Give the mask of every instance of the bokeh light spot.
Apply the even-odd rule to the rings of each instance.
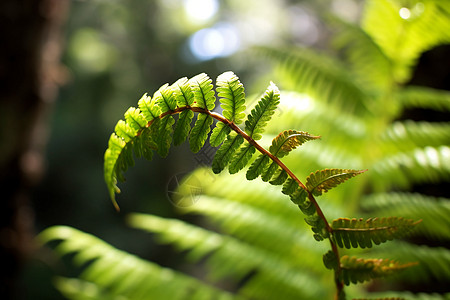
[[[194,23],[203,23],[208,21],[214,17],[218,11],[219,7],[219,2],[216,0],[184,0],[184,9],[188,19]]]

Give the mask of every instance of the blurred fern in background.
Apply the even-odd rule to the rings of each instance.
[[[345,251],[369,258],[387,257],[402,262],[416,261],[418,265],[398,274],[387,282],[375,281],[369,285],[358,285],[349,287],[346,294],[371,297],[402,297],[408,299],[449,299],[450,290],[412,294],[431,283],[443,286],[450,284],[450,250],[445,248],[450,239],[450,199],[411,192],[414,185],[446,183],[450,177],[450,123],[444,122],[402,120],[403,111],[413,108],[424,108],[448,113],[450,109],[450,92],[407,84],[422,53],[438,45],[450,43],[450,4],[444,1],[374,1],[366,1],[360,27],[332,17],[327,18],[336,34],[333,42],[337,55],[331,55],[305,48],[259,48],[255,50],[263,62],[271,61],[274,67],[273,79],[282,89],[280,105],[269,125],[261,143],[265,146],[281,131],[287,128],[302,130],[323,136],[321,141],[302,146],[302,151],[292,153],[284,162],[298,176],[303,179],[312,171],[329,167],[336,168],[370,169],[364,176],[324,195],[319,202],[328,218],[347,217],[351,218],[400,216],[423,220],[409,240],[391,242],[373,249]],[[156,234],[160,242],[173,245],[197,266],[206,264],[207,274],[203,281],[140,259],[115,248],[90,235],[68,227],[47,228],[40,236],[42,241],[63,240],[56,248],[62,254],[77,253],[72,259],[85,267],[78,279],[59,278],[56,282],[59,289],[71,299],[331,299],[334,291],[332,274],[322,266],[322,256],[329,246],[313,241],[312,233],[288,198],[279,192],[279,187],[269,186],[259,180],[247,181],[244,174],[211,174],[208,168],[199,168],[185,178],[178,191],[177,203],[193,203],[180,212],[203,216],[207,229],[178,220],[134,213],[128,218],[131,226]],[[212,287],[218,280],[222,285]],[[426,240],[426,245],[416,242]]]

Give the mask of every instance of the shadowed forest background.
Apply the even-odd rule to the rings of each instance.
[[[105,186],[103,174],[103,156],[112,130],[127,108],[134,105],[145,92],[151,94],[165,83],[172,83],[181,77],[189,77],[204,72],[213,78],[225,71],[232,70],[245,85],[247,95],[259,94],[273,77],[273,64],[253,50],[256,46],[285,47],[306,47],[339,57],[344,55],[330,46],[335,33],[333,26],[329,25],[331,15],[335,15],[350,23],[358,24],[364,9],[364,1],[345,0],[323,1],[255,1],[181,0],[135,1],[124,0],[110,1],[63,1],[67,7],[48,1],[35,1],[47,5],[48,18],[60,19],[52,25],[58,28],[52,45],[45,48],[43,59],[57,59],[49,76],[53,85],[43,108],[39,109],[33,129],[20,124],[19,118],[26,115],[26,109],[8,109],[11,98],[2,97],[2,139],[14,140],[4,132],[24,128],[31,135],[17,135],[22,139],[32,138],[31,146],[16,149],[33,148],[15,164],[2,164],[2,190],[12,190],[9,175],[12,171],[11,165],[21,169],[25,163],[32,165],[26,176],[18,174],[21,194],[28,208],[26,218],[30,234],[34,235],[53,225],[68,225],[98,237],[115,247],[164,266],[204,276],[203,266],[193,271],[180,254],[170,246],[158,244],[146,233],[128,227],[124,220],[128,212],[142,212],[168,218],[180,218],[193,222],[204,222],[196,215],[179,215],[168,197],[174,179],[208,163],[207,159],[190,153],[187,143],[172,149],[166,160],[155,156],[152,162],[141,160],[126,173],[127,182],[121,185],[120,214],[115,211]],[[12,296],[18,299],[65,299],[52,283],[57,273],[75,277],[79,271],[56,259],[49,249],[36,247],[30,240],[20,272],[12,284]],[[445,90],[450,89],[450,45],[436,46],[423,53],[406,84]],[[397,120],[449,122],[448,110],[408,109]],[[412,185],[410,191],[436,197],[448,198],[448,168],[442,177],[447,180]],[[11,80],[24,74],[5,73],[2,68],[3,84],[3,95],[13,95],[19,87]],[[449,293],[448,279],[420,286],[418,292],[434,292]],[[434,240],[419,237],[414,242],[449,249],[448,239]],[[2,4],[5,9],[2,15],[6,24],[13,19],[8,13],[7,4]],[[2,140],[2,154],[6,159],[12,151]],[[4,36],[12,39],[14,30],[3,27]],[[4,65],[14,69],[14,64],[5,59]],[[17,119],[9,124],[8,112]],[[276,82],[282,91],[284,82]],[[15,191],[11,199],[17,199]],[[5,54],[9,48],[3,46]]]

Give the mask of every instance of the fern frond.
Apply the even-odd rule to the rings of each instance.
[[[393,95],[395,100],[399,103],[405,108],[412,108],[433,109],[439,111],[450,111],[450,91],[439,90],[431,88],[418,86],[405,86],[405,87],[396,91]]]
[[[351,70],[355,75],[355,80],[358,80],[365,87],[369,86],[371,90],[376,92],[388,90],[392,83],[392,66],[390,60],[375,41],[359,26],[337,19],[333,19],[331,25],[339,30],[333,40],[333,44],[338,50],[342,50],[348,63],[349,63]]]
[[[57,252],[63,255],[74,253],[73,261],[80,266],[85,266],[80,278],[86,282],[92,283],[113,297],[123,297],[131,299],[200,299],[207,298],[232,299],[231,294],[207,285],[198,280],[167,268],[164,268],[117,249],[97,238],[91,235],[66,226],[57,226],[46,229],[37,238],[43,243],[48,243],[54,241],[61,241],[56,248]]]
[[[411,263],[401,264],[397,261],[386,259],[364,259],[360,258],[352,257],[346,255],[341,257],[341,261],[340,261],[342,273],[342,280],[346,285],[350,285],[350,283],[356,284],[376,278],[385,277],[393,274],[394,273],[416,265],[416,263]]]
[[[174,219],[165,219],[151,215],[137,214],[132,214],[129,219],[130,224],[134,227],[158,234],[161,242],[175,244],[180,251],[189,250],[189,257],[195,261],[208,255],[207,261],[211,268],[212,276],[217,279],[232,276],[238,279],[256,270],[261,280],[271,278],[264,288],[269,294],[272,288],[281,287],[290,293],[295,293],[303,299],[316,299],[323,292],[314,280],[314,276],[307,277],[281,258],[275,257],[268,252],[238,241],[236,239],[205,230]],[[239,295],[246,297],[250,290],[245,288],[239,291]],[[267,299],[265,296],[260,299]]]
[[[286,49],[262,48],[259,51],[275,64],[277,73],[280,77],[280,82],[283,82],[285,89],[307,94],[309,96],[329,106],[339,109],[344,112],[357,112],[366,113],[368,112],[365,102],[367,98],[366,92],[356,85],[348,73],[345,67],[341,65],[338,61],[328,56],[319,54],[304,48]]]
[[[219,228],[221,232],[235,237],[256,247],[264,249],[271,252],[275,256],[289,258],[293,266],[304,266],[315,270],[319,273],[321,272],[319,263],[321,254],[325,248],[316,244],[304,230],[298,230],[306,225],[298,219],[291,220],[285,216],[281,216],[252,205],[211,196],[200,196],[195,206],[194,204],[184,211],[188,213],[200,214],[204,216]],[[308,260],[302,259],[307,256]]]
[[[310,192],[314,195],[319,196],[331,189],[351,178],[355,176],[365,172],[367,170],[360,170],[338,169],[325,169],[311,173],[308,177],[306,181],[306,186]]]
[[[215,99],[216,101],[215,94],[213,88],[212,81],[206,73],[202,73],[194,77],[189,80],[194,96],[194,102],[192,106],[203,108],[209,110],[214,109],[215,105]]]
[[[213,119],[210,115],[202,114],[198,114],[197,119],[191,132],[189,140],[190,148],[193,153],[197,153],[203,146],[205,142],[208,137],[209,132],[211,131],[211,126],[213,123]]]
[[[246,109],[245,105],[245,97],[244,88],[242,84],[239,79],[233,72],[229,71],[222,74],[218,76],[216,83],[217,86],[216,91],[218,92],[219,100],[223,109],[223,116],[231,122],[237,124],[241,124],[246,114],[242,112]]]
[[[346,142],[355,140],[359,140],[367,135],[370,129],[368,121],[364,114],[355,114],[350,111],[344,106],[341,108],[317,100],[307,95],[292,91],[284,91],[278,108],[282,113],[282,117],[274,118],[271,122],[267,133],[275,135],[287,128],[300,128],[304,131],[309,132],[319,132],[328,139],[332,138],[342,140]]]
[[[422,234],[434,238],[440,238],[450,239],[450,199],[440,198],[422,195],[415,193],[381,193],[377,194],[371,194],[364,197],[361,201],[361,208],[374,215],[401,215],[406,218],[415,219],[423,219],[422,225],[417,227],[415,233]]]
[[[354,219],[340,218],[332,221],[331,227],[333,230],[333,237],[339,247],[348,249],[360,247],[363,248],[368,248],[372,247],[372,243],[379,244],[395,238],[401,238],[409,234],[421,220],[417,221],[410,219],[405,219],[401,217],[390,217],[386,218],[370,218],[366,220],[353,218]]]
[[[373,248],[368,254],[359,254],[363,257],[372,256],[383,258],[387,258],[404,261],[413,261],[418,263],[414,270],[403,272],[397,275],[395,279],[401,281],[405,281],[413,283],[442,282],[448,282],[448,278],[450,278],[450,250],[443,247],[431,247],[423,245],[416,245],[404,242],[394,241],[394,242],[378,247]]]
[[[297,147],[308,141],[320,138],[319,136],[313,136],[306,132],[299,131],[293,130],[285,130],[279,134],[273,139],[272,144],[269,149],[270,153],[279,158],[286,156],[291,151]]]
[[[264,94],[257,104],[252,110],[250,114],[247,116],[247,120],[245,122],[245,131],[249,136],[255,140],[261,139],[264,128],[274,113],[276,108],[280,101],[280,93],[276,85],[271,82],[269,86],[266,90]]]
[[[436,147],[450,144],[450,123],[424,122],[417,122],[409,120],[404,121],[400,121],[392,123],[381,136],[380,138],[383,142],[382,149],[385,148],[391,153],[397,149],[401,151],[407,151],[414,148],[432,146]]]
[[[212,168],[213,172],[217,174],[221,172],[229,163],[231,159],[236,152],[244,141],[243,137],[233,132],[227,136],[227,138],[220,148],[217,151],[213,159]]]
[[[388,187],[394,186],[403,187],[408,187],[414,183],[436,182],[450,178],[450,147],[446,146],[440,146],[438,147],[432,147],[418,148],[405,152],[401,152],[388,156],[387,155],[381,159],[375,162],[371,168],[371,175],[376,176],[376,180],[378,184]]]
[[[256,148],[250,144],[246,143],[248,144],[243,145],[232,158],[229,164],[229,165],[228,169],[230,174],[234,174],[236,173],[245,167],[251,159],[254,154],[256,150]]]
[[[399,1],[379,0],[371,0],[366,3],[363,15],[362,25],[365,31],[373,38],[383,51],[391,60],[394,64],[393,73],[396,82],[401,83],[405,82],[411,77],[411,69],[415,64],[421,53],[437,45],[450,42],[450,26],[448,10],[448,5],[445,1],[433,0],[422,2],[408,2],[406,4]],[[401,17],[400,11],[403,7],[410,15]]]

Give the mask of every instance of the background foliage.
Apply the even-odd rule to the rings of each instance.
[[[376,253],[377,257],[385,253],[413,261],[434,253],[427,270],[433,270],[431,276],[424,268],[391,282],[393,288],[447,292],[449,258],[448,251],[448,196],[445,184],[448,179],[448,123],[449,95],[414,87],[402,88],[402,84],[421,83],[420,67],[414,67],[421,53],[443,43],[436,36],[447,39],[448,20],[439,11],[432,14],[433,25],[410,21],[412,36],[394,30],[399,6],[389,12],[389,4],[376,6],[377,1],[369,1],[365,9],[364,32],[352,25],[328,16],[329,9],[322,10],[324,4],[343,16],[344,3],[358,12],[359,4],[349,1],[319,2],[315,4],[299,2],[262,3],[221,1],[220,12],[205,21],[192,22],[181,1],[149,2],[119,1],[115,2],[74,2],[68,29],[66,61],[70,81],[57,104],[48,156],[48,173],[45,183],[36,194],[38,230],[56,224],[65,224],[96,235],[114,246],[167,267],[205,277],[203,261],[191,268],[171,247],[159,246],[146,234],[127,228],[123,218],[127,212],[146,212],[165,217],[176,217],[166,193],[175,178],[202,164],[208,164],[208,154],[192,156],[184,143],[164,160],[155,159],[151,164],[141,161],[127,173],[128,182],[122,186],[121,216],[114,213],[103,187],[102,160],[108,136],[117,119],[145,92],[151,93],[164,83],[202,72],[217,74],[230,68],[240,75],[249,95],[259,93],[269,77],[283,89],[282,105],[269,125],[272,135],[290,127],[322,136],[322,140],[287,158],[286,162],[302,179],[315,169],[327,167],[369,168],[365,183],[359,178],[326,195],[322,204],[330,218],[381,215],[400,215],[415,219],[419,214],[424,220],[423,225],[410,244],[387,245]],[[301,294],[313,298],[331,292],[311,283],[311,276],[317,282],[330,282],[330,272],[324,272],[321,260],[324,249],[314,241],[295,207],[275,188],[271,189],[257,181],[241,186],[242,178],[225,174],[215,177],[202,168],[185,178],[202,193],[194,192],[196,201],[181,218],[192,223],[204,224],[203,214],[212,220],[214,230],[225,231],[228,235],[213,235],[207,239],[216,248],[219,240],[224,239],[230,250],[217,251],[209,260],[212,278],[229,277],[220,286],[233,290],[250,277],[244,292],[258,298],[258,293],[281,293],[281,285],[287,296]],[[258,43],[285,46],[302,43],[302,48],[261,48],[258,53],[246,52],[233,57],[202,61],[190,52],[189,43],[196,32],[206,28],[217,28],[227,22],[237,27],[240,34],[259,21],[249,16],[250,11],[261,19],[269,17],[279,27],[267,29]],[[177,244],[182,251],[196,246],[194,242],[179,233],[201,230],[195,227],[167,232],[167,222],[173,222],[170,229],[187,224],[152,217],[145,229],[157,233],[164,242]],[[29,292],[36,293],[39,286],[49,287],[51,271],[41,263],[49,254],[42,250],[41,257],[29,268],[28,277],[33,278],[34,272],[47,272],[46,283],[24,279],[37,284]],[[255,268],[264,261],[270,270],[277,266],[277,277]],[[447,88],[445,80],[438,85],[439,72],[433,70],[433,87]],[[204,249],[188,253],[195,262],[206,253]],[[59,264],[60,271],[70,277],[78,271]],[[61,278],[58,285],[68,292],[73,285]],[[242,48],[257,43],[248,37],[241,40]],[[242,262],[229,269],[221,267],[228,260]],[[412,1],[411,18],[421,9]],[[392,44],[401,42],[402,52],[391,50]],[[331,22],[333,30],[324,28],[320,20]],[[193,195],[188,185],[184,185],[188,199]],[[136,226],[141,215],[136,215],[130,221]],[[393,17],[380,24],[380,15]],[[82,286],[92,290],[88,282],[76,282]],[[269,61],[276,63],[274,73],[269,68]],[[376,282],[370,289],[379,289],[383,283]],[[290,258],[284,265],[278,262],[286,257]],[[250,246],[242,250],[242,240]],[[311,51],[305,44],[321,51]],[[309,27],[309,31],[302,33],[300,29]],[[310,23],[291,25],[306,20]],[[411,195],[403,191],[423,193]],[[325,46],[331,40],[333,47]]]

